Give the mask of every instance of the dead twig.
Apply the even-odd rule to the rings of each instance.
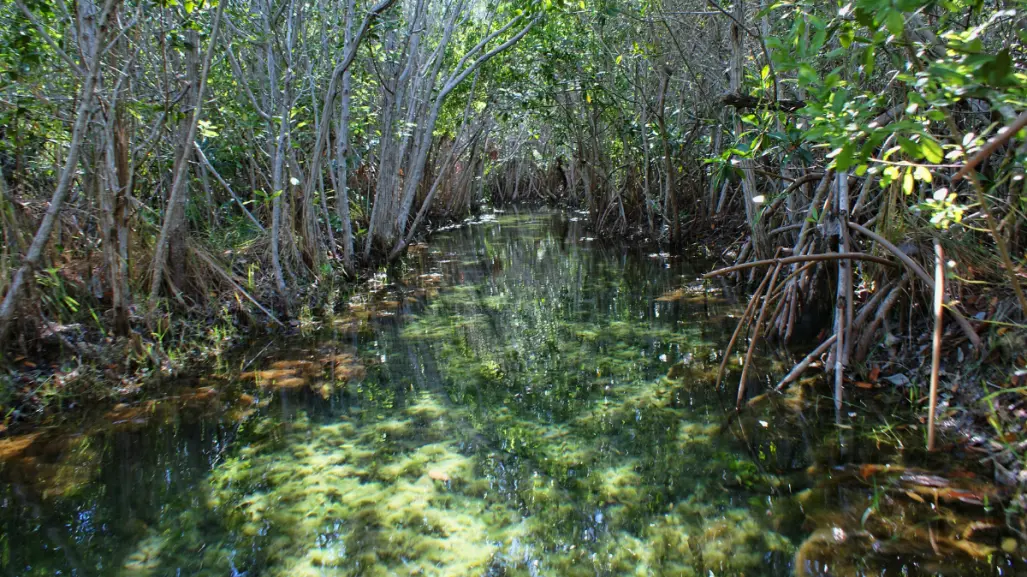
[[[1027,314],[1027,299],[1019,283],[1015,266],[1003,236],[999,232],[999,226],[991,212],[986,192],[977,175],[970,167],[969,171],[964,167],[975,191],[980,210],[984,214],[986,223],[1004,266],[1008,281],[1013,289],[1021,308],[1021,315]],[[952,135],[957,142],[963,142],[964,138],[953,118],[951,113],[946,113],[946,122]],[[961,145],[962,150],[966,153],[966,145]],[[1011,135],[1014,131],[1010,130],[1006,133]],[[1014,124],[1019,123],[1020,117]],[[1021,117],[1027,115],[1027,111]],[[955,177],[951,180],[955,183]]]
[[[1010,125],[999,131],[998,135],[994,137],[985,144],[951,179],[951,183],[955,184],[961,179],[965,177],[990,155],[1022,129],[1027,127],[1027,110],[1018,116]]]
[[[875,334],[884,321],[893,306],[898,302],[898,298],[901,294],[907,278],[903,277],[899,284],[889,291],[881,304],[877,307],[875,316],[870,325],[863,335],[855,354],[855,359],[859,362],[865,359],[873,340]]]
[[[198,143],[194,142],[195,150],[200,161],[214,176],[218,182],[230,195],[243,212],[249,219],[261,232],[266,231],[264,227],[248,209],[230,186],[213,166]]]
[[[746,389],[746,379],[758,339],[761,325],[763,323],[768,307],[773,299],[775,284],[782,265],[779,263],[773,270],[770,277],[770,283],[766,293],[762,307],[756,321],[753,326],[753,332],[742,368],[742,373],[740,377],[736,401],[736,410],[740,410]]]
[[[754,293],[742,316],[739,321],[725,350],[718,372],[715,387],[719,387],[721,381],[723,377],[730,354],[741,332],[752,312],[762,293],[770,279],[772,271],[768,270],[763,280]]]
[[[943,251],[940,242],[936,239],[934,244],[936,261],[935,270],[934,308],[935,322],[932,349],[932,363],[929,400],[928,430],[927,451],[935,451],[935,416],[937,405],[937,392],[940,366],[943,323],[943,309],[945,280]]]

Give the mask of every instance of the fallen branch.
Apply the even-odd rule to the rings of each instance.
[[[837,333],[829,337],[801,361],[793,367],[789,373],[785,376],[775,388],[776,391],[781,391],[788,385],[798,379],[811,363],[825,353],[835,342],[837,338]]]
[[[760,260],[724,268],[704,274],[704,278],[711,278],[755,267],[766,265],[788,264],[813,261],[827,261],[847,259],[868,261],[886,265],[895,266],[894,262],[884,258],[863,253],[847,252],[843,253],[833,253],[795,256]]]
[[[990,155],[1022,129],[1027,126],[1027,110],[1016,118],[1013,123],[1004,129],[1000,130],[999,134],[987,142],[951,179],[951,183],[954,184],[965,177]]]

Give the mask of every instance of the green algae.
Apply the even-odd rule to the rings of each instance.
[[[787,560],[792,542],[738,507],[717,476],[741,460],[705,419],[687,407],[699,385],[692,379],[667,380],[664,376],[673,362],[687,362],[700,375],[715,358],[704,328],[658,318],[658,289],[632,297],[618,267],[568,258],[545,226],[522,226],[526,219],[502,216],[494,226],[517,226],[518,243],[484,246],[490,260],[465,259],[464,268],[489,268],[483,282],[446,286],[446,273],[406,274],[413,283],[427,281],[442,289],[397,329],[401,341],[378,338],[380,364],[369,368],[366,380],[331,395],[360,407],[325,419],[302,411],[283,420],[270,415],[253,424],[252,440],[212,471],[205,482],[206,517],[217,521],[227,549],[259,552],[236,562],[262,575],[473,575],[499,571],[509,575],[654,575],[759,574],[769,553]],[[270,361],[252,373],[302,369],[313,391],[322,377],[297,362]],[[169,567],[182,565],[182,553],[164,545]],[[552,276],[545,283],[530,282],[527,271],[542,269]],[[394,359],[405,356],[415,365],[413,374],[399,369]],[[571,281],[587,273],[588,285]],[[612,305],[616,315],[601,314]],[[363,299],[356,308],[370,310]],[[430,367],[431,382],[422,378]]]

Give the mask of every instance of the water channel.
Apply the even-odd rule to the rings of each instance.
[[[959,455],[931,460],[916,449],[923,432],[880,411],[853,409],[849,447],[843,452],[825,394],[807,381],[729,421],[734,391],[713,389],[713,379],[740,307],[697,281],[710,264],[592,238],[575,214],[510,211],[440,232],[358,292],[341,298],[335,317],[311,318],[291,337],[262,342],[227,357],[198,382],[170,386],[165,398],[115,407],[98,418],[0,441],[0,575],[297,577],[379,575],[532,576],[1024,575],[1023,544],[1006,528],[1001,491],[959,465]],[[781,368],[763,354],[755,378],[767,381]]]

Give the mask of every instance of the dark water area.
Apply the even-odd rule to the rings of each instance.
[[[844,430],[836,430],[828,392],[813,380],[793,387],[784,395],[755,398],[752,408],[726,425],[735,385],[715,391],[714,378],[741,306],[702,288],[703,263],[592,238],[574,214],[509,211],[437,234],[357,294],[342,296],[334,318],[306,318],[302,329],[225,360],[200,382],[170,388],[165,398],[113,408],[100,419],[0,439],[0,575],[297,577],[378,575],[525,576],[1027,575],[1020,537],[1006,527],[1003,489],[991,485],[955,451],[929,460],[920,450],[923,434],[915,420],[856,405]],[[753,388],[759,394],[782,368],[768,355],[761,355]]]

